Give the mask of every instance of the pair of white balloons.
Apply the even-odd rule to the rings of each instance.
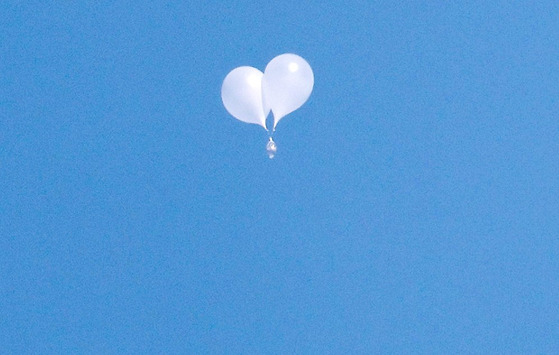
[[[288,53],[277,56],[271,60],[265,69],[264,73],[254,67],[246,66],[235,68],[225,77],[222,87],[221,93],[224,106],[231,115],[243,122],[257,124],[268,130],[266,126],[266,118],[271,110],[274,118],[274,131],[277,124],[283,117],[301,107],[308,99],[312,91],[314,83],[314,76],[310,65],[300,56]]]

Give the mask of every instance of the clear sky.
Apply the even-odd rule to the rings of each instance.
[[[457,1],[269,1],[142,1],[5,1],[0,3],[0,353],[285,353],[557,354],[559,350],[559,1]],[[277,124],[277,158],[267,159],[265,129],[234,120],[223,107],[220,96],[221,81],[235,66],[250,65],[262,70],[274,56],[288,51],[304,57],[314,69],[315,88],[308,102]]]

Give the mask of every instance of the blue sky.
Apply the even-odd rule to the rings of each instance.
[[[0,349],[8,353],[553,353],[559,352],[559,4],[555,1],[518,4],[502,1],[473,1],[463,4],[347,0],[343,2],[154,2],[1,2],[0,45]],[[263,70],[270,59],[288,51],[303,56],[314,69],[315,88],[308,102],[277,124],[278,156],[270,161],[265,152],[267,133],[260,127],[239,122],[228,115],[219,98],[222,79],[234,68],[246,64]]]

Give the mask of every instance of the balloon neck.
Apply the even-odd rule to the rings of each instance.
[[[270,139],[272,138],[275,132],[275,128],[273,129],[268,129],[267,132]]]

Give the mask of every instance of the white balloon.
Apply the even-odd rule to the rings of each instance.
[[[232,70],[224,79],[221,91],[222,100],[225,107],[230,114],[239,120],[248,123],[258,124],[266,129],[266,118],[270,110],[263,107],[262,92],[262,83],[263,73],[259,70],[255,68],[247,66],[242,66]]]
[[[280,55],[271,60],[265,69],[262,84],[264,106],[270,108],[274,116],[274,129],[278,122],[286,115],[294,111],[303,105],[309,97],[312,91],[314,83],[314,77],[313,72],[309,64],[301,57],[297,55],[288,53]]]

